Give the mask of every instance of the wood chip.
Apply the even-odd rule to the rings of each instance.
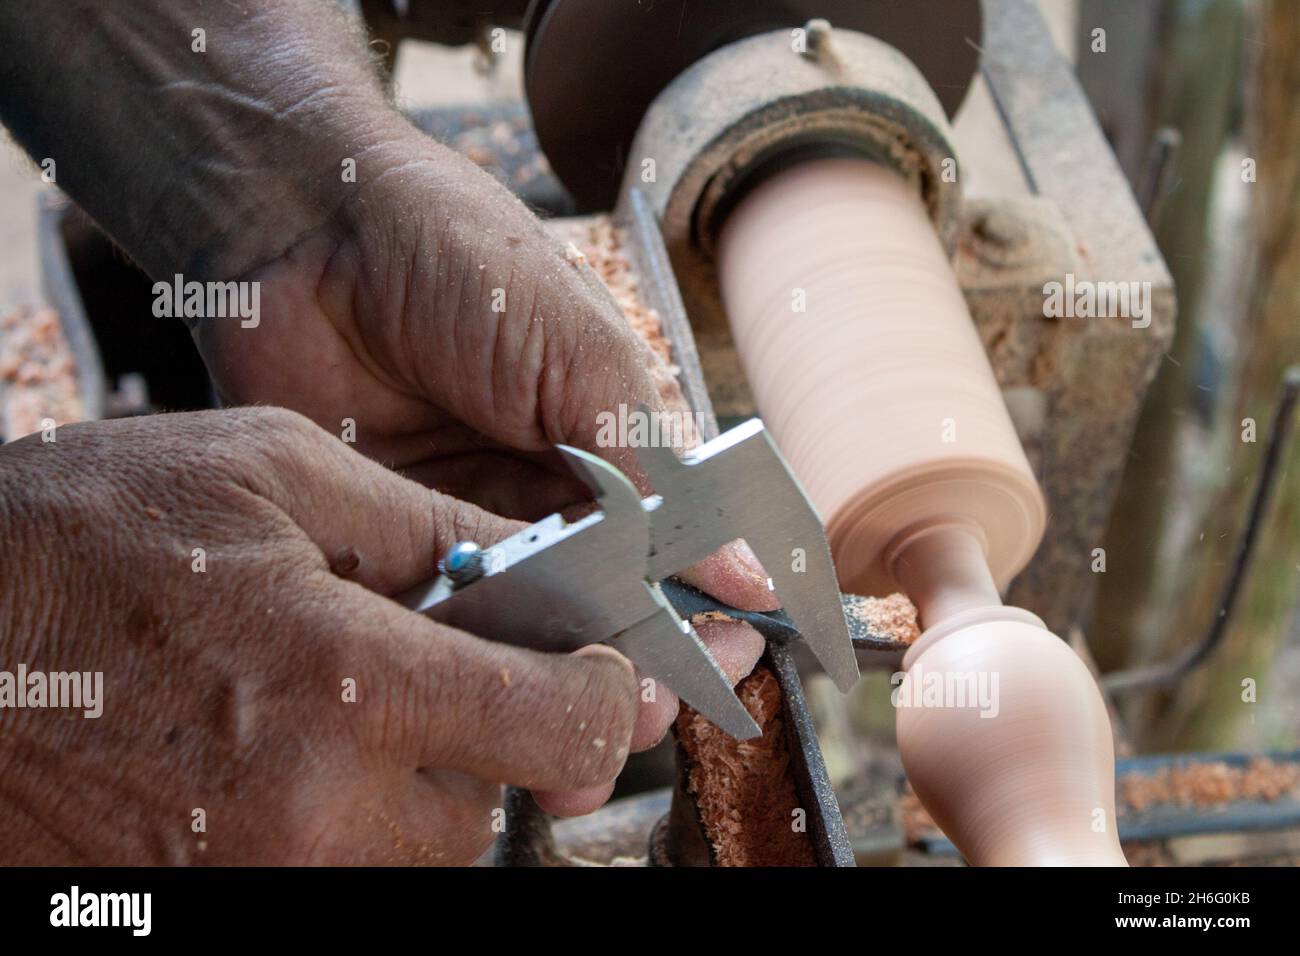
[[[867,597],[862,601],[846,606],[846,613],[865,624],[872,633],[910,646],[920,635],[917,608],[904,594],[896,593],[882,598]]]

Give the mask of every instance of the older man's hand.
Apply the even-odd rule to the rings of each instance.
[[[624,764],[636,725],[639,691],[630,662],[599,644],[572,655],[541,654],[481,639],[411,613],[385,597],[429,577],[440,552],[461,538],[495,542],[518,526],[406,480],[357,454],[300,416],[276,409],[247,409],[63,426],[50,443],[35,435],[0,448],[0,659],[6,671],[102,673],[97,718],[68,709],[8,708],[0,738],[0,855],[5,863],[469,863],[485,850],[501,825],[501,783],[551,790],[606,789]]]

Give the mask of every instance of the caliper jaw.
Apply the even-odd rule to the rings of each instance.
[[[658,582],[696,563],[731,541],[743,537],[770,575],[769,586],[773,587],[792,623],[842,693],[851,688],[860,677],[828,543],[820,518],[759,419],[748,420],[679,459],[669,448],[638,448],[638,460],[658,495],[650,504],[651,538],[650,579]],[[792,560],[795,549],[799,550],[799,561]]]
[[[648,575],[647,558],[650,548],[650,519],[638,491],[619,470],[598,457],[574,448],[559,446],[567,461],[592,489],[602,509],[570,523],[555,513],[482,552],[482,576],[457,588],[443,575],[396,598],[402,604],[441,622],[488,639],[543,651],[565,652],[607,640],[649,677],[662,683],[723,730],[742,740],[760,735],[759,728],[734,693],[730,683],[689,623],[681,619]]]

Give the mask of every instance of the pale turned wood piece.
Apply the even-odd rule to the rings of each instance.
[[[958,680],[966,690],[967,701],[944,700],[945,706],[898,707],[896,732],[902,762],[915,792],[935,821],[972,865],[1127,865],[1118,840],[1115,816],[1113,739],[1105,704],[1090,672],[1076,654],[1027,610],[1003,606],[986,566],[978,532],[960,523],[942,523],[913,534],[893,552],[894,572],[918,607],[925,631],[904,658],[905,681]],[[992,704],[969,701],[970,687],[988,687]]]
[[[1029,561],[1045,525],[1045,506],[947,258],[916,191],[895,172],[860,158],[811,160],[773,175],[744,197],[725,222],[719,238],[719,279],[734,339],[761,414],[825,521],[844,590],[881,596],[898,588],[883,561],[888,547],[900,532],[950,511],[982,528],[994,579],[1001,588]]]
[[[1082,662],[1031,613],[1001,606],[999,592],[1027,563],[1042,537],[1046,509],[948,261],[916,190],[895,172],[861,158],[814,159],[773,174],[741,199],[722,227],[718,244],[719,281],[736,345],[763,418],[825,521],[843,589],[879,596],[901,588],[916,602],[926,631],[905,658],[905,670],[923,672],[997,675],[997,716],[983,717],[976,707],[899,707],[898,740],[905,767],[920,800],[969,862],[976,865],[1126,865],[1115,833],[1113,744],[1100,692]]]

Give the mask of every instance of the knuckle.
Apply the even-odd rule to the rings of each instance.
[[[585,787],[606,783],[615,778],[626,760],[637,711],[636,683],[630,668],[604,655],[593,657],[571,658],[566,665],[581,670],[577,679],[566,683],[569,698],[560,737],[560,754],[562,769],[572,774],[572,787]]]
[[[305,416],[293,410],[276,406],[257,406],[244,410],[245,425],[254,431],[256,438],[274,443],[293,442],[307,442],[317,440],[321,432],[318,426]]]
[[[426,742],[433,740],[463,742],[464,732],[445,716],[458,713],[458,707],[451,698],[457,693],[455,682],[448,679],[451,675],[429,664],[426,675],[418,679],[410,669],[401,671],[384,685],[385,701],[381,711],[384,715],[379,742],[384,751],[397,753],[407,757],[416,757]],[[455,747],[444,744],[440,749],[454,751]]]
[[[469,526],[464,514],[465,509],[460,501],[437,492],[433,492],[431,501],[434,545],[436,550],[441,551],[462,540],[473,540],[480,544],[474,534],[476,529]]]
[[[473,505],[437,492],[432,492],[429,506],[432,510],[434,546],[440,552],[458,542],[470,540],[485,548],[498,542],[512,532],[524,527],[524,523],[509,521]]]
[[[400,642],[375,644],[366,641],[367,652],[359,668],[366,674],[365,687],[374,689],[364,709],[369,717],[366,732],[371,750],[408,767],[422,761],[436,767],[459,763],[485,742],[480,738],[492,712],[491,702],[471,692],[470,669],[453,653],[414,653]]]
[[[322,429],[306,417],[292,410],[271,406],[253,406],[227,410],[223,429],[212,440],[209,453],[224,475],[250,487],[259,494],[268,495],[281,486],[320,464],[320,457],[333,443]]]

